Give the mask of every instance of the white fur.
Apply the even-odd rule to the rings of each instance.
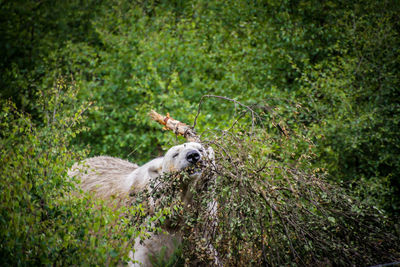
[[[124,184],[125,189],[133,190],[138,192],[143,190],[149,183],[151,179],[153,179],[157,177],[162,174],[162,169],[163,157],[161,157],[150,161],[134,171],[129,174]]]
[[[164,157],[154,159],[140,167],[136,165],[123,160],[110,157],[97,157],[88,159],[79,164],[75,164],[69,172],[69,176],[78,176],[81,180],[81,188],[85,191],[91,191],[101,198],[106,199],[112,197],[127,198],[129,192],[140,192],[149,188],[150,180],[156,178],[163,173],[168,173],[182,170],[192,165],[187,159],[188,153],[195,151],[200,154],[201,158],[208,157],[214,158],[212,147],[206,151],[200,143],[190,142],[170,148]],[[157,255],[164,245],[166,248],[165,258],[171,257],[177,243],[180,244],[180,235],[171,231],[167,233],[163,234],[154,234],[149,238],[140,243],[140,238],[136,238],[134,247],[135,253],[131,253],[131,258],[141,263],[129,263],[130,266],[151,266],[149,259],[149,255]],[[190,184],[182,194],[184,202],[191,201],[190,186]],[[191,185],[194,185],[201,176],[201,172],[197,172],[189,176],[192,178]],[[150,205],[155,205],[154,201],[150,200]]]
[[[127,174],[134,172],[139,166],[124,160],[107,156],[100,156],[87,159],[79,163],[74,164],[68,172],[69,177],[78,177],[81,181],[80,185],[83,190],[89,192],[94,192],[99,197],[103,199],[109,199],[112,197],[125,198],[129,192],[129,187],[127,187]]]
[[[157,256],[164,246],[166,250],[164,256],[165,261],[172,255],[177,244],[181,243],[181,238],[179,234],[169,229],[165,229],[169,232],[165,234],[152,234],[150,238],[145,240],[140,244],[140,238],[135,239],[135,252],[133,256],[134,260],[141,263],[130,263],[129,265],[134,267],[141,266],[152,266],[148,256]],[[206,151],[202,145],[198,143],[193,142],[175,146],[169,149],[162,160],[161,165],[161,174],[180,171],[192,165],[187,159],[188,153],[195,151],[199,153],[203,159],[204,157],[208,157],[212,149]],[[186,192],[182,192],[182,200],[186,202],[190,201],[191,196],[189,192],[190,186],[188,186]],[[192,180],[191,185],[195,184],[202,174],[198,172],[191,175]],[[140,181],[136,181],[132,183],[133,188]],[[150,199],[150,205],[155,205],[154,201]],[[150,178],[145,183],[149,185]],[[139,184],[144,184],[142,179]],[[135,171],[138,172],[140,168]],[[142,186],[140,189],[144,189]]]

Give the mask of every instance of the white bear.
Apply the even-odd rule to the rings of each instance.
[[[185,170],[188,171],[190,179],[189,185],[186,185],[181,197],[184,202],[189,202],[191,198],[190,190],[191,186],[196,184],[202,173],[201,165],[206,162],[211,162],[214,158],[214,153],[211,147],[206,150],[201,143],[190,142],[184,144],[175,146],[169,149],[164,157],[157,158],[147,163],[140,167],[136,165],[120,159],[109,157],[97,157],[88,159],[79,164],[75,164],[69,172],[69,176],[78,176],[81,180],[81,188],[85,191],[92,191],[98,196],[104,199],[113,198],[127,199],[130,192],[140,192],[148,189],[152,179],[157,179],[161,174]],[[165,258],[171,257],[176,245],[180,243],[180,234],[167,229],[168,234],[154,234],[149,238],[140,243],[140,238],[136,238],[134,248],[135,252],[130,255],[132,259],[140,263],[129,263],[130,266],[152,266],[149,257],[151,255],[157,255],[161,250],[164,245],[165,248]],[[151,198],[150,201],[150,208],[154,209],[156,204]]]

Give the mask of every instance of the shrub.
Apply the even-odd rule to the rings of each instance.
[[[172,221],[183,222],[184,244],[181,253],[187,264],[212,264],[214,258],[210,252],[210,242],[218,252],[220,260],[229,266],[268,265],[272,266],[283,265],[371,265],[399,260],[400,242],[394,224],[379,209],[361,202],[350,192],[326,180],[326,171],[311,164],[315,157],[315,145],[297,129],[282,121],[277,121],[282,113],[276,109],[263,105],[251,106],[253,116],[245,115],[230,128],[220,132],[211,131],[203,136],[216,152],[216,164],[206,171],[199,186],[191,189],[194,196],[193,202],[183,208],[179,198],[179,184],[188,179],[184,173],[162,176],[163,183],[151,192],[166,207],[173,207],[175,217]],[[208,205],[214,200],[218,202],[217,220],[214,220]],[[301,108],[292,107],[298,112],[291,117],[301,116]],[[245,109],[244,114],[251,112]]]
[[[77,90],[73,84],[66,85],[62,79],[58,79],[54,87],[46,91],[41,91],[40,101],[37,105],[41,110],[42,124],[35,124],[29,116],[17,110],[15,105],[8,101],[1,101],[0,125],[1,169],[0,189],[2,197],[0,203],[0,254],[3,264],[12,266],[53,265],[114,265],[126,258],[128,252],[133,244],[133,240],[139,233],[138,229],[130,224],[127,214],[135,214],[142,211],[138,207],[124,208],[111,207],[82,193],[77,197],[78,190],[74,181],[67,177],[67,171],[74,161],[86,155],[85,151],[77,153],[70,146],[70,139],[82,130],[80,125],[85,106],[77,104],[76,96]]]

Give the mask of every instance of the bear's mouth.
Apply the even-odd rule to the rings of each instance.
[[[203,171],[203,169],[205,166],[202,162],[198,162],[197,164],[190,166],[187,168],[187,173],[192,176],[193,175],[200,175]]]
[[[187,172],[188,172],[189,175],[197,175],[202,173],[202,169],[195,167],[191,168],[189,168]]]
[[[198,175],[202,173],[202,168],[197,166],[192,166],[187,169],[187,173],[192,176],[193,175]]]

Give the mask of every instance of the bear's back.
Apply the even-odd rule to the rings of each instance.
[[[139,167],[138,165],[121,159],[108,156],[99,156],[97,157],[89,158],[81,162],[74,164],[67,174],[71,177],[76,177],[81,180],[80,186],[84,191],[93,192],[99,197],[103,199],[107,199],[113,197],[124,197],[129,191],[129,187],[127,187],[127,180],[129,175]]]

